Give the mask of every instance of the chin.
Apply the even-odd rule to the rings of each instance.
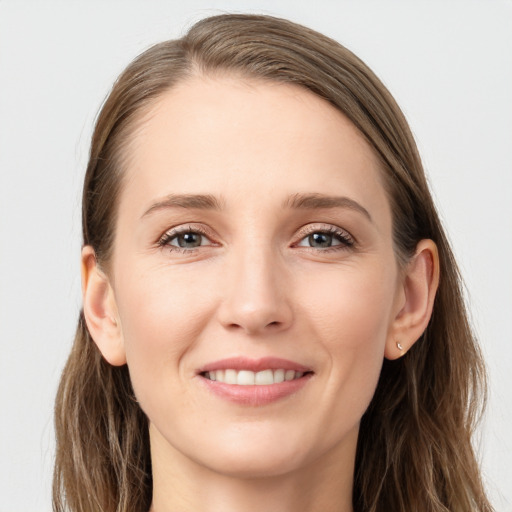
[[[292,473],[302,466],[300,459],[296,454],[277,454],[269,455],[254,449],[254,453],[239,455],[231,453],[224,458],[219,458],[208,468],[217,473],[226,476],[247,479],[256,479],[261,478],[276,477]]]
[[[210,449],[206,458],[202,452],[202,464],[214,471],[227,476],[235,476],[239,478],[262,478],[283,475],[295,471],[307,463],[309,458],[306,444],[301,436],[285,435],[280,435],[276,432],[270,433],[264,427],[255,435],[239,435],[227,435],[208,446],[216,446],[215,450]]]

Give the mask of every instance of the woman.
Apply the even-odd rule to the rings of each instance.
[[[410,130],[389,92],[360,60],[333,40],[293,23],[265,16],[223,15],[199,21],[182,39],[156,45],[137,58],[118,79],[97,120],[84,187],[82,273],[84,304],[73,349],[63,375],[56,404],[57,455],[54,484],[54,510],[155,511],[220,510],[387,511],[490,511],[470,441],[480,404],[484,377],[482,361],[465,313],[457,268],[434,207]]]

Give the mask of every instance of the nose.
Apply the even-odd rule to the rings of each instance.
[[[291,325],[293,318],[293,313],[290,301],[290,289],[286,270],[280,262],[280,258],[268,247],[257,247],[253,246],[248,249],[232,255],[227,262],[226,272],[223,280],[224,290],[222,294],[223,298],[218,311],[218,317],[221,324],[229,330],[238,330],[247,334],[256,335],[275,333],[285,330]]]

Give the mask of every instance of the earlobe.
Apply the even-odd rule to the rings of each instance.
[[[402,285],[403,289],[401,292],[404,299],[395,315],[388,337],[384,356],[388,359],[397,359],[405,354],[423,334],[431,318],[435,297],[439,282],[439,258],[436,244],[432,240],[424,239],[418,243],[415,254],[408,263]]]
[[[103,356],[111,365],[120,366],[126,364],[126,357],[120,323],[118,317],[114,294],[108,278],[98,266],[93,247],[86,246],[82,249],[81,266],[83,309],[88,330]]]

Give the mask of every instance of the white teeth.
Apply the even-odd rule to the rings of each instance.
[[[274,383],[279,383],[284,381],[285,371],[286,370],[280,369],[274,371]]]
[[[254,372],[242,370],[238,372],[237,380],[237,384],[242,385],[254,385],[255,383],[255,376]]]
[[[273,371],[269,369],[270,370],[267,370],[261,371],[255,374],[255,384],[260,385],[266,385],[273,384],[274,382],[274,378]]]
[[[293,380],[295,376],[295,371],[291,370],[287,370],[285,373],[285,380],[288,381]]]
[[[224,379],[223,383],[224,382],[228,384],[237,384],[237,371],[232,369],[227,369],[225,370]]]
[[[203,375],[208,379],[228,384],[245,385],[268,385],[289,381],[300,378],[304,375],[304,372],[280,369],[274,370],[269,369],[258,372],[254,372],[247,370],[243,370],[237,371],[233,369],[226,369],[207,372]]]

